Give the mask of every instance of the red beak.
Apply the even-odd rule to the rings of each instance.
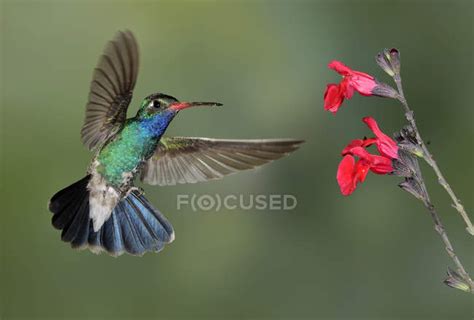
[[[178,102],[170,105],[169,109],[176,111],[182,110],[185,109],[192,107],[199,106],[211,106],[209,107],[216,106],[222,106],[222,104],[221,103],[213,102]]]

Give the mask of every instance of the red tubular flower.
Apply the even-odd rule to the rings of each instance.
[[[342,194],[346,196],[351,194],[356,189],[357,183],[364,181],[369,170],[377,174],[382,174],[380,175],[391,173],[393,170],[391,159],[381,156],[369,154],[363,147],[356,147],[352,149],[351,154],[345,155],[339,165],[337,173],[337,180]],[[360,157],[359,158],[356,163],[354,156]]]
[[[328,66],[329,68],[334,70],[343,76],[343,80],[338,85],[334,84],[329,84],[326,89],[324,96],[324,109],[334,113],[336,113],[344,100],[344,98],[350,99],[352,97],[354,90],[358,92],[362,95],[369,96],[373,94],[373,90],[378,86],[375,78],[365,73],[353,70],[348,67],[339,61],[332,61]]]
[[[343,158],[339,165],[337,173],[337,180],[342,194],[348,196],[356,189],[357,184],[364,181],[367,175],[368,171],[372,171],[373,173],[383,175],[393,172],[392,160],[398,158],[398,147],[396,142],[382,132],[373,118],[366,116],[363,120],[375,134],[376,138],[369,138],[352,140],[342,151]],[[373,144],[376,145],[380,155],[372,155],[365,149]],[[357,162],[355,157],[358,158]]]
[[[377,85],[375,78],[368,74],[361,72],[353,70],[348,67],[339,61],[332,61],[328,66],[329,68],[334,70],[344,77],[342,82],[346,82],[348,86],[346,90],[346,98],[351,98],[353,94],[353,90],[355,90],[361,94],[367,96],[372,95],[372,91]]]
[[[374,118],[370,117],[364,117],[362,122],[366,123],[370,130],[375,134],[376,138],[376,145],[378,150],[381,155],[387,157],[391,159],[398,159],[398,147],[395,141],[381,131],[377,123]]]

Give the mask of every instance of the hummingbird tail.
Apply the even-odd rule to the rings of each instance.
[[[140,256],[149,251],[158,252],[162,250],[165,244],[170,243],[174,240],[174,231],[172,226],[162,214],[152,206],[144,196],[139,191],[133,190],[129,195],[121,200],[114,209],[111,216],[97,232],[93,232],[93,228],[91,223],[88,241],[89,247],[92,252],[97,253],[104,251],[114,256],[118,256],[125,252],[134,255]]]
[[[73,248],[79,248],[84,246],[87,241],[89,226],[89,193],[87,186],[91,176],[89,175],[59,191],[50,199],[49,206],[49,210],[54,214],[52,218],[52,225],[57,229],[62,230],[61,239],[66,242],[70,242]]]
[[[62,230],[61,239],[70,243],[72,248],[83,249],[88,248],[95,253],[106,252],[113,256],[118,256],[126,252],[133,255],[142,255],[148,251],[158,252],[168,243],[174,241],[174,232],[172,226],[162,214],[156,210],[140,192],[133,190],[117,204],[112,213],[99,230],[95,233],[89,210],[89,191],[87,186],[90,179],[89,175],[56,193],[50,200],[49,209],[53,214],[52,223],[56,229]]]

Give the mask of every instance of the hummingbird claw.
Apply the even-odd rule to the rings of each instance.
[[[144,194],[144,190],[142,188],[134,186],[133,186],[129,188],[126,193],[125,198],[129,196],[133,191],[137,191],[138,192],[140,196]]]

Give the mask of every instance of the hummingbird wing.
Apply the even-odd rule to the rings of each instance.
[[[81,132],[81,139],[83,143],[89,150],[93,150],[102,145],[120,130],[124,123],[126,118],[127,109],[132,98],[132,94],[137,78],[139,63],[139,55],[137,42],[133,34],[129,31],[119,31],[113,40],[108,43],[99,59],[97,66],[94,70],[86,111],[85,120]]]
[[[174,185],[178,183],[193,183],[221,178],[227,175],[243,170],[254,168],[285,156],[294,151],[304,142],[303,140],[281,139],[257,140],[239,140],[217,139],[186,137],[162,137],[152,157],[147,160],[141,172],[141,180],[151,185]]]

